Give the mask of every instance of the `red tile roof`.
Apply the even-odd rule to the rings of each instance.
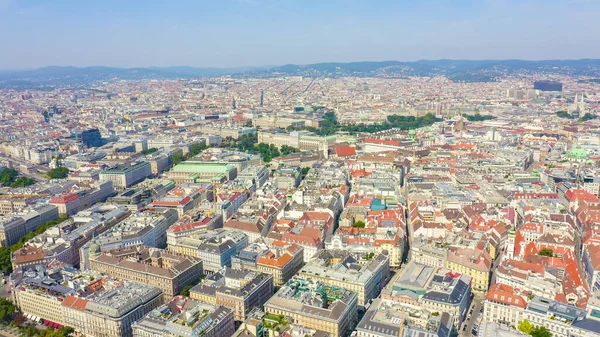
[[[337,157],[355,156],[356,154],[356,152],[355,148],[351,147],[339,147],[335,149]]]

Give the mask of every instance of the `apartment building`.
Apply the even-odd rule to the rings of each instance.
[[[264,309],[267,314],[284,315],[291,318],[295,324],[307,328],[321,330],[335,337],[340,337],[349,335],[357,322],[358,297],[356,293],[342,288],[327,285],[321,282],[296,276],[289,281],[274,295],[264,304]]]
[[[62,195],[53,197],[49,200],[49,204],[56,206],[61,216],[70,216],[80,211],[92,206],[97,203],[105,200],[114,193],[113,182],[111,181],[102,181],[87,185],[81,184],[64,192]]]
[[[472,277],[472,284],[473,291],[481,293],[486,292],[488,289],[491,275],[490,271],[492,264],[491,256],[484,250],[468,248],[461,248],[451,247],[448,252],[448,256],[445,262],[445,267],[454,271],[465,274]]]
[[[80,265],[80,248],[96,236],[101,234],[130,215],[130,211],[123,207],[105,204],[99,204],[88,210],[81,211],[69,219],[63,222],[58,225],[48,229],[43,233],[26,242],[22,248],[12,253],[11,260],[14,269],[22,266],[38,264],[55,259],[66,263],[76,267]]]
[[[1,217],[0,218],[0,246],[4,247],[12,245],[18,242],[25,235],[33,231],[39,226],[49,221],[57,219],[59,215],[58,208],[52,205],[39,205],[22,211],[18,213],[14,213]]]
[[[595,336],[600,334],[600,301],[596,298],[590,298],[586,309],[562,303],[552,299],[547,299],[539,296],[527,297],[525,293],[506,285],[500,284],[494,284],[487,293],[484,303],[484,320],[516,327],[521,322],[526,320],[535,326],[545,326],[553,336],[563,336],[574,337]]]
[[[190,290],[190,297],[214,305],[222,305],[234,310],[234,317],[236,321],[244,321],[247,315],[253,308],[262,306],[270,298],[273,293],[273,276],[269,274],[246,270],[240,270],[229,268],[225,268],[219,272],[210,275],[199,284],[194,287]]]
[[[132,337],[132,324],[162,304],[163,298],[159,288],[133,282],[100,279],[89,285],[90,291],[74,296],[68,296],[62,302],[65,326],[73,327],[78,334],[99,337]]]
[[[60,328],[64,326],[74,327],[76,334],[109,337],[132,336],[131,329],[131,324],[162,303],[162,294],[160,289],[142,284],[108,278],[95,271],[80,272],[61,262],[54,260],[47,263],[17,269],[10,277],[9,282],[14,303],[28,319],[41,322],[52,328]]]
[[[182,296],[175,296],[171,301],[155,309],[139,320],[132,325],[133,337],[161,337],[165,336],[174,337],[193,337],[197,336],[210,337],[223,337],[233,335],[235,328],[233,310],[223,306],[204,303]]]
[[[299,271],[298,276],[320,282],[326,285],[342,288],[357,293],[358,303],[359,307],[364,307],[373,299],[377,297],[385,285],[389,275],[389,256],[382,254],[369,253],[364,255],[359,253],[351,253],[344,250],[321,250]]]
[[[303,264],[303,253],[304,249],[299,245],[289,244],[279,240],[275,240],[271,245],[258,241],[249,245],[232,258],[232,268],[237,269],[244,269],[271,274],[273,277],[274,286],[280,287],[295,275],[301,268]]]
[[[375,299],[357,326],[352,336],[357,337],[389,337],[408,336],[431,337],[448,337],[453,336],[453,329],[452,324],[453,318],[451,313],[432,311],[425,309],[409,307],[400,303],[383,299]]]
[[[202,274],[202,263],[200,259],[173,254],[165,250],[144,246],[131,246],[125,248],[102,252],[97,249],[90,252],[90,269],[98,271],[121,279],[143,283],[160,288],[166,301],[179,293],[183,287],[196,283]]]
[[[64,326],[64,316],[62,306],[62,301],[68,296],[77,294],[78,289],[84,288],[91,282],[89,278],[99,277],[96,272],[84,273],[78,273],[71,268],[71,272],[69,272],[69,265],[59,261],[53,261],[31,266],[22,267],[14,270],[9,279],[8,286],[11,290],[11,295],[13,302],[25,316],[35,321],[43,320],[45,324],[53,327]]]
[[[206,273],[213,273],[218,271],[225,267],[230,267],[232,257],[248,245],[248,237],[244,234],[238,231],[222,229],[217,229],[178,238],[168,244],[168,249],[173,252],[182,255],[200,259],[204,262],[203,266]]]
[[[402,229],[393,227],[381,228],[367,228],[339,227],[336,231],[334,235],[327,237],[325,241],[325,248],[329,250],[332,249],[343,249],[353,253],[366,254],[373,253],[382,254],[386,253],[389,257],[389,266],[397,268],[401,266],[403,254],[405,249],[405,233]]]
[[[215,229],[222,228],[223,224],[223,217],[219,214],[212,214],[209,212],[205,212],[201,210],[194,210],[185,214],[181,217],[172,225],[171,225],[167,231],[167,244],[176,244],[177,239],[190,236]]]
[[[388,285],[382,292],[382,298],[405,304],[417,308],[429,310],[431,312],[445,312],[451,315],[451,320],[450,325],[454,325],[458,330],[467,315],[467,311],[471,303],[471,283],[472,279],[470,276],[458,273],[442,267],[433,267],[421,264],[411,261],[402,268]]]
[[[28,206],[33,205],[37,199],[38,196],[34,195],[16,195],[6,194],[0,197],[0,215],[7,215],[12,213],[19,212]]]
[[[178,219],[176,210],[144,209],[145,210],[134,213],[127,218],[92,240],[81,247],[79,251],[80,257],[80,268],[85,269],[89,268],[90,250],[108,251],[135,245],[143,245],[151,247],[162,248],[166,248],[166,230]]]

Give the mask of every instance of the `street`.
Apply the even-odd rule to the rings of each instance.
[[[474,324],[477,323],[479,317],[478,314],[482,308],[484,297],[483,295],[476,295],[472,301],[472,305],[468,312],[471,317],[466,319],[462,326],[460,328],[459,335],[464,337],[468,336],[472,336],[471,330],[472,330]],[[467,327],[463,332],[464,325],[467,325]]]

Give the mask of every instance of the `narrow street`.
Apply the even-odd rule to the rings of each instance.
[[[467,318],[461,327],[460,326],[459,336],[465,337],[468,336],[473,336],[471,331],[474,325],[478,320],[478,314],[482,308],[484,297],[483,295],[476,295],[473,300],[471,308],[469,310],[468,315],[470,315],[470,318]],[[464,325],[467,325],[467,327],[463,332]]]

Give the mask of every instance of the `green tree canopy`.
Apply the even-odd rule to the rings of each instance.
[[[548,248],[542,248],[538,253],[538,255],[543,256],[552,257],[554,256],[553,251],[552,249]]]
[[[4,322],[8,322],[12,317],[15,312],[15,308],[16,309],[14,305],[11,301],[4,298],[0,298],[0,321]]]
[[[205,143],[194,143],[196,144],[191,144],[189,147],[190,154],[191,156],[195,156],[197,155],[208,148]]]
[[[552,335],[548,329],[546,327],[542,326],[538,326],[538,327],[533,328],[530,334],[533,337],[552,337]]]
[[[461,115],[469,121],[481,121],[492,120],[496,118],[496,117],[489,115],[482,115],[478,113],[476,113],[473,115],[463,114]]]
[[[304,179],[310,170],[312,168],[308,167],[303,167],[301,172],[302,174],[302,178]]]
[[[193,285],[188,285],[184,287],[183,287],[181,291],[180,290],[180,295],[185,296],[190,296],[190,291],[193,287]]]
[[[180,163],[185,159],[183,155],[179,153],[175,153],[174,155],[173,153],[172,159],[173,165],[176,165]]]
[[[153,147],[154,148],[150,148],[141,152],[144,155],[148,155],[153,153],[157,151],[158,151],[158,149]]]
[[[361,221],[356,221],[352,226],[352,227],[357,228],[365,228],[366,225],[365,222]]]
[[[534,327],[528,320],[524,320],[520,322],[518,326],[518,330],[527,334],[530,334]]]
[[[7,168],[0,171],[0,184],[11,187],[24,187],[29,186],[35,183],[33,179],[26,177],[19,177],[19,172],[13,169]]]
[[[47,173],[48,178],[53,179],[62,179],[67,178],[69,174],[69,170],[65,167],[57,167],[57,168],[49,170]]]

